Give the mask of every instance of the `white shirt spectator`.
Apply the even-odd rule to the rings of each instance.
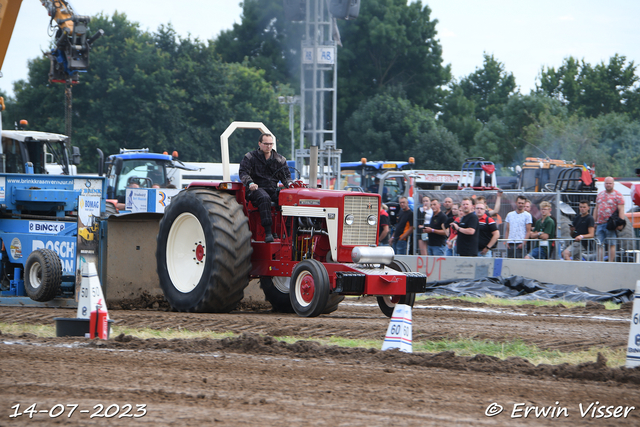
[[[509,223],[509,239],[508,243],[522,243],[526,236],[526,224],[532,224],[532,217],[530,213],[525,211],[519,214],[517,211],[512,211],[507,214],[505,221],[507,223]]]

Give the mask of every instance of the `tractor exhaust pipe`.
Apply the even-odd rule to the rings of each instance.
[[[310,148],[310,154],[309,177],[309,188],[317,188],[318,170],[318,146],[313,144]]]

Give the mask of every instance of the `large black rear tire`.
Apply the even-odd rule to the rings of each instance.
[[[26,293],[32,300],[42,302],[50,301],[59,293],[62,280],[62,266],[61,261],[56,252],[49,249],[39,249],[32,252],[28,257],[25,266],[24,281]]]
[[[385,316],[391,318],[396,304],[405,304],[413,307],[416,295],[414,292],[406,295],[398,297],[386,296],[381,296],[377,297],[377,300],[379,307]],[[410,272],[411,270],[405,262],[397,260],[394,260],[389,266],[391,269],[402,272]]]
[[[202,188],[186,189],[173,198],[160,223],[157,245],[157,270],[161,287],[167,300],[174,310],[190,312],[228,312],[234,309],[244,296],[243,292],[249,282],[249,274],[251,266],[251,237],[246,216],[233,195],[211,189]]]

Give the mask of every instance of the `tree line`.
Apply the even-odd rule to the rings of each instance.
[[[480,156],[506,167],[515,165],[528,156],[558,158],[596,166],[597,175],[631,176],[640,164],[640,92],[636,64],[619,53],[595,66],[570,56],[557,67],[541,67],[535,90],[522,95],[513,76],[495,56],[486,54],[474,73],[457,79],[451,76],[451,66],[444,64],[435,21],[427,4],[402,0],[369,0],[362,2],[357,20],[337,22],[343,46],[338,49],[338,103],[337,142],[345,160],[403,160],[413,156],[420,169],[459,169],[464,158]],[[301,23],[286,21],[282,0],[244,0],[241,21],[209,41],[178,37],[170,25],[163,25],[154,33],[143,31],[123,14],[93,17],[90,28],[104,28],[105,36],[93,47],[89,72],[81,76],[81,83],[73,88],[73,143],[83,149],[83,171],[92,171],[95,147],[112,154],[122,148],[147,147],[154,151],[179,151],[184,161],[220,161],[219,137],[231,120],[264,121],[278,137],[279,151],[290,158],[290,133],[288,129],[288,108],[277,103],[278,95],[292,95],[299,92]],[[44,57],[30,60],[28,77],[14,84],[15,98],[8,99],[4,127],[9,129],[17,118],[28,118],[34,129],[64,133],[64,88],[47,82],[48,62]],[[255,136],[247,130],[234,137],[230,145],[231,160],[236,162],[255,145]]]

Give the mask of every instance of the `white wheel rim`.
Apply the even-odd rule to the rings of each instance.
[[[295,288],[295,296],[297,301],[302,307],[306,307],[310,305],[311,301],[307,302],[303,297],[302,292],[302,283],[304,279],[308,276],[312,276],[313,277],[311,273],[307,271],[303,271],[296,279]]]
[[[201,225],[198,219],[192,213],[182,213],[177,217],[172,225],[167,238],[166,259],[166,264],[170,280],[175,288],[182,293],[190,293],[198,284],[203,274],[207,255],[205,236]]]
[[[39,262],[34,262],[31,267],[29,274],[30,284],[32,288],[37,289],[42,285],[41,274],[42,276],[42,268]]]
[[[281,292],[287,294],[290,292],[290,277],[282,276],[275,276],[277,277],[272,277],[272,281],[274,286]]]

